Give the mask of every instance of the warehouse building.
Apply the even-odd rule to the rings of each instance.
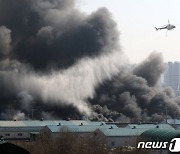
[[[142,137],[140,138],[146,141],[154,141],[165,142],[169,142],[174,138],[180,138],[180,131],[169,129],[150,129],[144,132],[140,135]]]
[[[156,124],[129,124],[124,128],[130,128],[134,129],[132,128],[141,129],[141,128],[146,129],[158,128],[165,129],[170,129],[174,130],[174,129],[171,125],[167,124],[158,124],[154,123]]]
[[[161,128],[162,130],[169,131],[169,130],[174,131],[174,128],[171,126],[167,124],[132,124],[128,124],[127,126],[123,128],[107,129],[101,129],[101,128],[95,131],[96,135],[103,140],[107,141],[106,142],[106,145],[111,148],[115,148],[129,145],[130,146],[136,147],[137,145],[138,140],[141,134],[153,128],[154,130]]]
[[[45,121],[41,120],[35,120],[31,121],[0,121],[0,136],[1,136],[6,140],[28,140],[35,139],[37,135],[40,132],[49,132],[53,137],[57,136],[59,132],[63,131],[67,131],[81,136],[88,135],[92,135],[92,134],[100,138],[105,141],[106,141],[108,147],[118,147],[122,146],[127,145],[135,146],[136,144],[137,137],[141,135],[143,132],[153,128],[157,128],[168,129],[174,130],[174,128],[167,124],[127,124],[124,128],[120,128],[115,125],[110,123],[106,124],[105,122],[97,122],[81,120],[72,120],[68,121],[64,120],[56,120],[52,121],[48,120]]]
[[[154,142],[158,142],[161,143],[159,142],[165,143],[163,142],[174,143],[172,142],[171,141],[176,138],[180,138],[180,131],[169,129],[170,130],[166,129],[150,129],[144,132],[140,135],[139,141]],[[159,154],[159,153],[164,154],[169,154],[169,147],[165,148],[167,149],[160,149],[162,148],[152,150],[151,148],[151,153],[156,154],[156,153]],[[173,146],[174,146],[172,150],[180,150],[180,148],[178,144],[177,143],[175,147],[175,143]]]
[[[143,132],[147,130],[148,129],[139,129],[123,128],[117,128],[113,129],[98,129],[95,131],[95,135],[102,140],[106,142],[106,146],[110,148],[116,148],[125,146],[129,145],[135,147],[136,147],[137,143],[137,139]]]
[[[94,130],[101,129],[112,129],[119,128],[115,125],[108,125],[101,123],[95,123],[99,125],[86,125],[82,124],[78,125],[53,125],[45,126],[41,131],[42,133],[46,132],[50,133],[52,137],[56,137],[61,132],[67,132],[75,134],[82,136],[91,135],[96,131]]]
[[[89,126],[101,126],[106,125],[105,122],[94,122],[82,120],[73,120],[69,121],[63,120],[53,120],[55,121],[47,120],[30,120],[26,121],[0,121],[0,136],[4,136],[2,137],[6,140],[21,140],[19,139],[29,140],[35,136],[37,134],[46,126],[80,126],[84,125]]]
[[[40,131],[41,129],[47,125],[56,125],[60,122],[58,121],[0,121],[0,136],[3,136],[5,140],[20,139],[30,139],[30,134],[32,133],[36,133]]]

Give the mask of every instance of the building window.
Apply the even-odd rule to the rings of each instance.
[[[22,136],[22,133],[18,133],[18,136]]]
[[[5,136],[10,136],[10,133],[6,133]]]
[[[113,140],[111,143],[111,146],[115,146],[115,142]]]

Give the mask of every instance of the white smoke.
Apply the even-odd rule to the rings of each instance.
[[[9,54],[9,53],[11,49],[11,44],[10,46],[11,40],[11,30],[10,30],[4,26],[0,26],[0,56],[3,55],[4,56],[8,54]]]
[[[13,116],[14,121],[15,120],[24,120],[25,118],[25,114],[19,111]]]
[[[102,55],[98,57],[92,58],[84,58],[71,67],[65,70],[54,71],[49,75],[40,75],[36,73],[24,71],[18,73],[13,71],[9,72],[0,72],[2,76],[2,74],[6,74],[7,78],[7,83],[5,84],[9,84],[16,89],[16,92],[27,91],[34,96],[42,99],[46,103],[52,102],[56,104],[65,105],[72,105],[77,108],[80,112],[90,116],[91,110],[88,104],[87,98],[92,98],[95,94],[95,88],[106,80],[110,80],[114,76],[118,74],[123,66],[126,65],[125,61],[127,61],[123,55],[122,57],[122,52],[117,51],[110,54]]]
[[[33,96],[31,96],[27,91],[23,91],[19,93],[18,96],[20,102],[22,106],[20,107],[23,109],[27,111],[30,111],[28,110],[33,107],[30,107],[33,105],[34,101]]]

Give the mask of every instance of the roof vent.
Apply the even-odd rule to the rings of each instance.
[[[4,137],[2,136],[0,136],[0,141],[4,141]]]
[[[159,128],[159,125],[157,125],[156,128]]]
[[[137,127],[135,126],[134,125],[132,129],[135,129]]]
[[[61,124],[62,123],[58,123],[57,126],[60,126]]]
[[[104,123],[101,123],[100,126],[104,125]]]
[[[81,123],[80,126],[83,126],[83,123]]]
[[[113,129],[113,125],[112,127],[111,125],[109,129]]]

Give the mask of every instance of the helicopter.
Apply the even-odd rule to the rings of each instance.
[[[177,27],[176,26],[171,24],[170,23],[168,19],[168,24],[163,26],[159,28],[155,27],[156,30],[159,31],[157,30],[167,29],[167,31],[170,30],[175,30],[173,29]]]

